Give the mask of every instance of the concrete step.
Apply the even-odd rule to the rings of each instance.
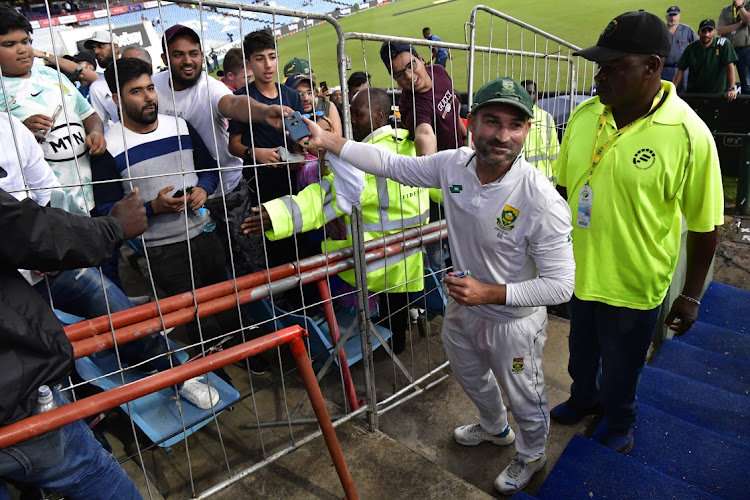
[[[492,498],[484,492],[381,432],[368,432],[360,421],[350,421],[337,428],[336,432],[360,498],[404,499],[427,498],[459,498],[463,500],[484,500]],[[317,499],[339,499],[343,497],[343,491],[323,439],[319,437],[290,454],[265,467],[214,496],[218,500],[235,500],[239,498],[292,498],[296,500]]]

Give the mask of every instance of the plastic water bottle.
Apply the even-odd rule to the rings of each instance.
[[[210,218],[210,212],[206,207],[201,207],[193,211],[196,216],[200,216],[207,215],[209,216],[209,221],[204,225],[203,230],[205,232],[211,232],[215,230],[216,226],[216,222]]]
[[[33,412],[34,415],[42,413],[49,411],[58,407],[58,405],[53,396],[51,389],[46,385],[41,385],[38,390],[38,397],[37,404]]]

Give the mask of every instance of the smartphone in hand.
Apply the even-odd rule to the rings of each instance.
[[[62,106],[58,105],[55,110],[51,118],[52,126],[54,129],[54,124],[57,118],[62,110]],[[49,130],[44,130],[42,133],[43,137],[38,139],[38,142],[41,143],[45,141],[46,137],[46,135],[51,131]]]
[[[311,135],[310,130],[304,122],[299,112],[295,110],[295,112],[285,117],[284,116],[285,127],[288,132],[291,139],[295,142],[304,137]]]

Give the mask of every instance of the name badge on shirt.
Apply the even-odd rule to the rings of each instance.
[[[589,185],[585,185],[580,189],[577,216],[577,226],[583,228],[589,228],[590,226],[593,201],[593,191]]]

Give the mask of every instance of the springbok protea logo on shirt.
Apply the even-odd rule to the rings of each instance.
[[[501,238],[507,234],[511,230],[515,227],[514,224],[519,214],[519,210],[509,205],[505,205],[500,217],[496,217],[497,228],[499,231],[497,235],[498,238]]]
[[[512,367],[512,373],[517,374],[522,372],[523,371],[524,363],[524,358],[522,357],[515,357],[517,358],[513,358]]]
[[[519,210],[509,205],[506,205],[503,210],[500,217],[497,218],[497,224],[500,229],[505,229],[510,230],[514,228],[513,224],[516,220],[519,214]]]
[[[460,193],[462,191],[463,187],[462,185],[458,184],[454,184],[449,187],[449,191],[454,194]]]

